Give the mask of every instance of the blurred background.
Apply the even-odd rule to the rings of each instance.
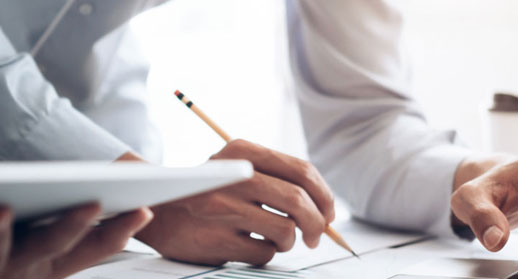
[[[142,47],[152,66],[148,84],[151,101],[151,116],[163,135],[165,164],[171,166],[197,165],[224,146],[224,142],[173,96],[174,90],[180,89],[235,138],[244,138],[306,159],[305,144],[294,96],[287,86],[289,79],[288,59],[286,55],[286,30],[283,0],[175,0],[138,16],[130,24],[141,41]],[[455,0],[393,0],[403,11],[406,18],[406,39],[409,53],[413,61],[413,92],[426,114],[431,125],[438,129],[457,129],[466,143],[476,149],[487,150],[485,121],[491,95],[496,91],[518,92],[518,2],[514,0]]]

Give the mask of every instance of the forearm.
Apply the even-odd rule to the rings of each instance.
[[[300,13],[290,13],[290,47],[294,77],[311,160],[321,171],[334,190],[346,200],[353,214],[370,222],[395,228],[426,231],[433,234],[454,236],[450,225],[450,196],[457,166],[473,152],[463,147],[454,131],[436,131],[427,124],[422,112],[410,95],[405,56],[398,40],[401,35],[401,18],[398,11],[384,1],[340,1],[336,0],[316,5],[310,1],[292,1],[292,10]],[[349,44],[355,41],[354,48]],[[353,4],[356,9],[350,9]]]
[[[16,53],[0,29],[0,159],[5,160],[113,160],[130,149],[129,147],[94,123],[74,108],[67,99],[60,98],[54,88],[41,74],[34,60],[28,54]]]

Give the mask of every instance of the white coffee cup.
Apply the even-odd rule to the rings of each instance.
[[[493,103],[488,111],[489,141],[489,146],[492,152],[507,153],[518,155],[518,96],[507,93],[496,93],[493,97]]]

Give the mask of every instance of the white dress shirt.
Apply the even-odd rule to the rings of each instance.
[[[380,225],[417,230],[446,235],[451,234],[449,200],[456,166],[470,152],[459,145],[455,132],[438,132],[430,128],[411,96],[407,63],[401,41],[402,19],[396,8],[384,0],[287,0],[290,47],[293,74],[311,160],[319,169],[338,195],[344,198],[355,216]],[[144,9],[161,1],[137,0],[98,0],[76,1],[35,58],[28,54],[63,5],[63,0],[32,1],[28,0],[0,0],[0,160],[43,160],[86,159],[112,160],[129,150],[134,150],[151,160],[160,158],[160,142],[147,117],[145,86],[148,66],[139,57],[126,26],[127,20]]]
[[[75,1],[55,30],[34,58],[29,54],[46,29],[56,17],[66,1],[62,0],[35,1],[30,0],[0,0],[0,160],[114,160],[127,151],[134,150],[149,160],[159,161],[161,156],[160,139],[147,117],[146,95],[146,82],[149,64],[141,56],[127,25],[128,20],[148,7],[159,4],[163,0],[101,0]]]
[[[424,231],[435,234],[453,236],[450,224],[450,200],[455,172],[458,164],[471,152],[459,144],[455,131],[436,131],[429,126],[412,97],[408,62],[402,42],[402,16],[390,0],[288,0],[287,4],[292,70],[311,161],[316,165],[336,193],[346,200],[352,214],[369,222],[388,227]]]

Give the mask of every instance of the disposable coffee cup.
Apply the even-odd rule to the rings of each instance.
[[[518,155],[518,96],[510,93],[496,93],[493,97],[493,102],[488,111],[489,137],[489,145],[492,152],[509,153],[514,155]]]

